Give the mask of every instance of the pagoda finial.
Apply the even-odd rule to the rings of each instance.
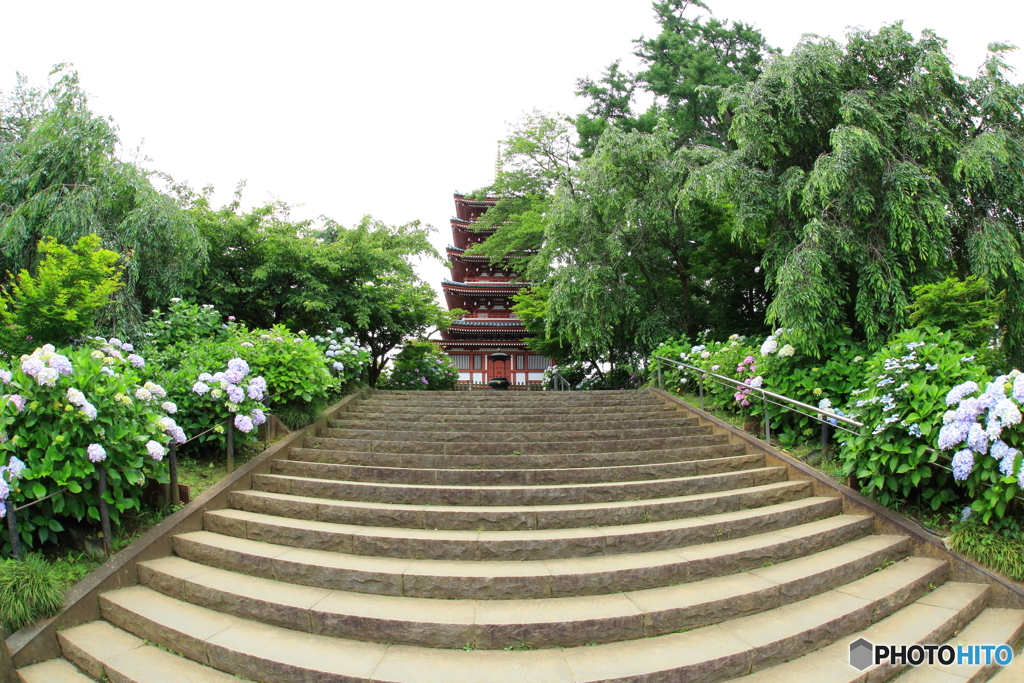
[[[501,144],[500,140],[497,144],[497,150],[495,162],[494,178],[492,184],[492,188],[496,185],[499,177],[502,170],[502,163]]]

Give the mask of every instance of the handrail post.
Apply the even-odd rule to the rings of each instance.
[[[232,418],[229,418],[227,428],[227,442],[226,473],[229,474],[233,472],[234,446],[234,423]]]
[[[762,392],[763,405],[764,409],[764,422],[765,440],[768,445],[770,445],[771,438],[770,437],[770,420],[767,405],[766,395]]]
[[[699,389],[700,407],[703,411],[705,406],[704,395],[704,376],[702,373],[699,377],[698,385]]]
[[[9,533],[13,557],[18,560],[23,559],[23,555],[20,542],[19,531],[16,516],[15,506],[12,500],[8,499],[4,502]]]
[[[170,443],[168,458],[170,485],[170,503],[175,506],[181,503],[178,479],[177,446],[176,442]]]
[[[98,490],[99,498],[99,502],[98,506],[100,515],[104,549],[107,555],[112,554],[112,534],[108,506],[104,496],[107,491],[107,473],[105,468],[100,464],[97,468],[99,477],[99,485]]]
[[[822,424],[822,436],[821,455],[822,459],[827,458],[829,453],[829,427],[828,423],[823,421]]]
[[[657,370],[658,382],[658,388],[664,390],[664,385],[662,373],[662,367],[660,359],[656,357]]]

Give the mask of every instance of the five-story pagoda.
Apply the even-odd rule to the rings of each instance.
[[[524,326],[511,310],[514,295],[526,285],[517,281],[517,274],[513,265],[516,255],[508,255],[500,265],[491,265],[488,256],[465,254],[471,247],[487,239],[495,231],[474,229],[473,223],[497,202],[497,198],[472,199],[462,194],[455,193],[456,215],[451,218],[453,244],[447,247],[447,256],[451,265],[451,277],[443,281],[442,285],[448,307],[468,310],[467,314],[455,320],[450,327],[442,332],[439,344],[451,357],[460,372],[460,383],[481,384],[503,376],[514,386],[522,386],[540,382],[551,360],[527,349],[523,340],[526,333]],[[489,359],[490,354],[508,354],[508,360]]]

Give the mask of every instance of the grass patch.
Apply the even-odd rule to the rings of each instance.
[[[64,605],[64,589],[59,572],[40,554],[30,553],[22,560],[9,559],[0,562],[0,616],[4,629],[12,633],[40,619],[54,616]]]
[[[1024,539],[1006,534],[979,523],[968,521],[956,525],[952,528],[948,540],[948,547],[952,550],[972,559],[989,568],[1002,574],[1015,581],[1024,581]]]

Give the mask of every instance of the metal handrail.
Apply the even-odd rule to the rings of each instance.
[[[571,390],[571,384],[556,370],[549,368],[551,377],[558,382],[554,386],[554,390],[559,391],[564,390],[566,391]]]
[[[662,362],[690,370],[699,376],[700,410],[703,410],[703,380],[710,377],[719,383],[752,392],[758,391],[765,406],[764,424],[765,428],[765,440],[771,443],[771,423],[768,416],[768,403],[808,417],[822,424],[821,442],[823,451],[827,446],[827,424],[847,431],[853,431],[839,426],[840,422],[860,429],[864,424],[846,416],[819,408],[799,400],[759,387],[754,387],[729,377],[659,355],[655,355],[654,359],[657,363],[657,385],[659,389],[665,389],[665,382],[662,377]],[[777,401],[782,401],[810,411],[810,415]],[[769,395],[776,400],[768,400]],[[835,419],[835,423],[828,422]]]

